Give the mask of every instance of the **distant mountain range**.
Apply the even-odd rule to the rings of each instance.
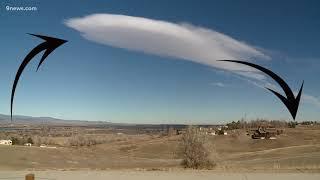
[[[16,115],[14,116],[13,117],[13,124],[18,126],[25,125],[39,125],[70,126],[89,126],[104,127],[106,126],[116,128],[141,128],[162,129],[170,127],[174,127],[176,129],[186,128],[188,126],[185,124],[145,124],[123,123],[113,123],[105,121],[97,121],[75,120],[66,120],[49,117],[36,117],[28,116]],[[9,125],[11,124],[10,115],[8,115],[0,114],[0,125]],[[208,126],[212,126],[213,125],[205,124],[197,124],[204,127]],[[218,126],[217,124],[213,126]]]
[[[101,124],[111,124],[110,122],[102,121],[94,121],[74,120],[66,120],[49,117],[36,117],[28,116],[16,115],[14,116],[13,117],[13,123],[16,124],[23,124],[27,125],[36,124],[58,125],[85,125],[96,124],[94,125]],[[11,124],[10,115],[8,115],[0,114],[0,124]]]

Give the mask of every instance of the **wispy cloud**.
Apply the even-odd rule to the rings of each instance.
[[[265,75],[254,72],[246,71],[236,71],[235,73],[246,77],[249,78],[259,80],[261,81],[266,79],[266,76]]]
[[[216,83],[212,83],[210,84],[218,87],[226,87],[227,85],[221,82],[214,82]]]
[[[306,103],[314,105],[319,108],[320,108],[320,98],[312,95],[306,94],[305,93],[303,94],[302,95],[301,99],[303,103]]]
[[[257,73],[256,69],[234,63],[215,61],[221,59],[233,59],[252,60],[261,59],[265,60],[271,58],[262,52],[251,46],[241,41],[235,39],[229,36],[213,30],[201,27],[194,26],[190,24],[180,24],[146,18],[111,14],[95,14],[78,18],[72,18],[65,21],[66,25],[80,32],[86,39],[99,43],[111,46],[157,55],[177,58],[182,60],[186,60],[220,69],[240,71],[239,74],[262,79],[263,75]]]
[[[267,81],[259,81],[242,78],[240,78],[255,86],[261,88],[265,89],[268,88],[272,89],[282,94],[283,90],[278,86],[274,84]],[[316,107],[320,108],[320,98],[313,95],[307,94],[308,93],[303,93],[301,96],[301,103],[305,103],[310,104]],[[293,91],[294,95],[296,96],[298,93],[297,91]]]

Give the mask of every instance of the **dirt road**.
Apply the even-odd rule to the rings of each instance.
[[[216,179],[223,180],[268,180],[272,179],[275,180],[316,180],[320,179],[320,174],[292,173],[219,173],[211,171],[128,171],[123,170],[119,171],[40,171],[32,172],[36,175],[36,180],[40,179],[59,180],[86,180],[90,179],[99,180],[111,179],[124,180],[151,180],[149,179],[158,180],[212,180]],[[31,172],[23,171],[0,171],[0,180],[7,179],[9,180],[14,179],[23,179],[24,175]]]

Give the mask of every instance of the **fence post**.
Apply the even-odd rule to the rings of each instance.
[[[25,180],[35,180],[35,175],[33,174],[28,174],[25,176]]]

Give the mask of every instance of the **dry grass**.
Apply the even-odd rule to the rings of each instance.
[[[138,135],[96,134],[92,133],[88,134],[84,134],[78,133],[67,137],[63,136],[54,136],[54,137],[34,135],[33,139],[36,144],[51,144],[58,147],[54,149],[34,147],[12,146],[0,146],[0,170],[13,170],[17,169],[22,170],[27,168],[42,169],[79,169],[83,168],[96,169],[104,169],[109,168],[113,169],[126,168],[143,168],[154,169],[175,167],[176,168],[181,167],[181,162],[184,158],[181,140],[185,139],[187,142],[191,142],[191,148],[200,143],[201,146],[196,146],[196,152],[205,152],[203,157],[198,158],[202,161],[208,158],[214,161],[216,165],[214,169],[217,170],[221,169],[237,171],[244,170],[301,170],[303,171],[312,170],[320,172],[320,128],[312,127],[298,127],[294,129],[286,129],[284,134],[279,135],[276,140],[253,140],[243,131],[228,132],[228,136],[211,136],[194,138],[194,136],[172,136],[168,137],[157,135]],[[13,134],[8,134],[9,137]]]

